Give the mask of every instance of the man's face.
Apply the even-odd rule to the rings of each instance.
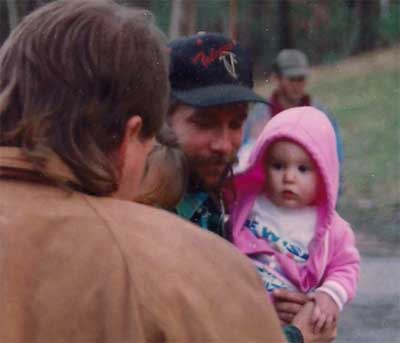
[[[285,97],[286,101],[294,105],[298,104],[305,93],[306,81],[306,77],[304,76],[289,77],[283,76],[278,76],[278,87],[283,97]]]
[[[247,115],[247,104],[234,104],[203,108],[196,108],[182,104],[177,107],[175,112],[170,115],[170,124],[177,136],[180,144],[189,161],[189,166],[191,173],[197,175],[206,189],[209,190],[215,189],[219,184],[226,169],[236,158],[237,152],[241,144],[243,131],[243,125]]]

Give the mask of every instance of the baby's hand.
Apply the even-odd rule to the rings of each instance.
[[[328,294],[323,292],[317,291],[311,296],[315,303],[315,305],[311,319],[314,326],[314,332],[318,333],[322,331],[325,327],[331,327],[335,325],[338,318],[339,311],[339,307],[332,298]]]

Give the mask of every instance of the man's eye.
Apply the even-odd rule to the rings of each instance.
[[[203,129],[208,129],[213,127],[213,123],[212,122],[204,121],[193,121],[192,124],[198,128]]]
[[[244,123],[244,121],[242,120],[237,120],[239,121],[234,121],[230,123],[230,129],[234,130],[238,130],[242,128]]]

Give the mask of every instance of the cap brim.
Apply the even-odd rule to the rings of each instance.
[[[251,89],[244,86],[228,84],[230,85],[219,85],[203,87],[189,90],[172,90],[172,95],[180,101],[186,104],[197,107],[206,107],[230,104],[232,103],[247,102],[260,102],[267,103],[266,99],[258,95],[253,91]]]
[[[290,77],[307,76],[309,74],[309,70],[305,68],[290,68],[292,69],[282,70],[282,74],[285,76]]]

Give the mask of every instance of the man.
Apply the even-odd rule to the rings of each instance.
[[[307,78],[309,74],[309,64],[307,56],[301,51],[294,49],[284,49],[278,55],[273,65],[273,79],[276,83],[276,87],[269,99],[269,105],[257,104],[253,109],[248,120],[244,142],[244,146],[241,150],[241,160],[245,159],[248,148],[246,144],[250,146],[258,136],[267,121],[274,116],[286,109],[299,106],[314,106],[327,114],[335,130],[339,162],[342,164],[344,154],[342,141],[338,124],[331,114],[315,99],[306,91],[307,82]]]
[[[204,228],[225,237],[224,226],[225,214],[220,192],[221,185],[235,160],[242,140],[243,125],[247,117],[248,103],[266,101],[253,92],[252,64],[248,52],[236,42],[220,34],[212,33],[200,33],[193,36],[179,39],[170,43],[171,53],[170,82],[172,90],[170,107],[167,119],[177,135],[180,144],[189,161],[190,177],[188,191],[176,209],[178,214]]]
[[[222,35],[214,33],[200,33],[193,36],[178,39],[169,44],[171,59],[170,67],[171,99],[167,119],[176,134],[181,147],[187,158],[190,172],[188,190],[176,209],[178,215],[198,225],[223,237],[228,238],[228,233],[224,231],[226,217],[221,196],[221,187],[236,160],[236,156],[242,142],[243,128],[251,102],[266,103],[265,99],[253,92],[252,64],[248,52],[236,42]],[[296,320],[307,307],[302,306],[310,299],[302,294],[288,294],[284,292],[275,299],[282,323],[299,325]],[[293,332],[293,326],[287,326],[284,331],[289,341],[299,341],[298,332]],[[302,326],[303,335],[309,342],[322,338],[315,336]],[[335,328],[327,328],[322,335],[328,342],[335,334]],[[294,312],[301,314],[295,318]]]
[[[64,0],[50,3],[25,18],[0,49],[0,300],[0,342],[235,342],[283,342],[278,320],[271,306],[264,299],[264,290],[250,264],[223,240],[201,231],[170,214],[128,201],[138,194],[146,157],[153,147],[155,135],[160,129],[168,98],[168,68],[163,41],[148,12],[129,9],[106,0]]]

